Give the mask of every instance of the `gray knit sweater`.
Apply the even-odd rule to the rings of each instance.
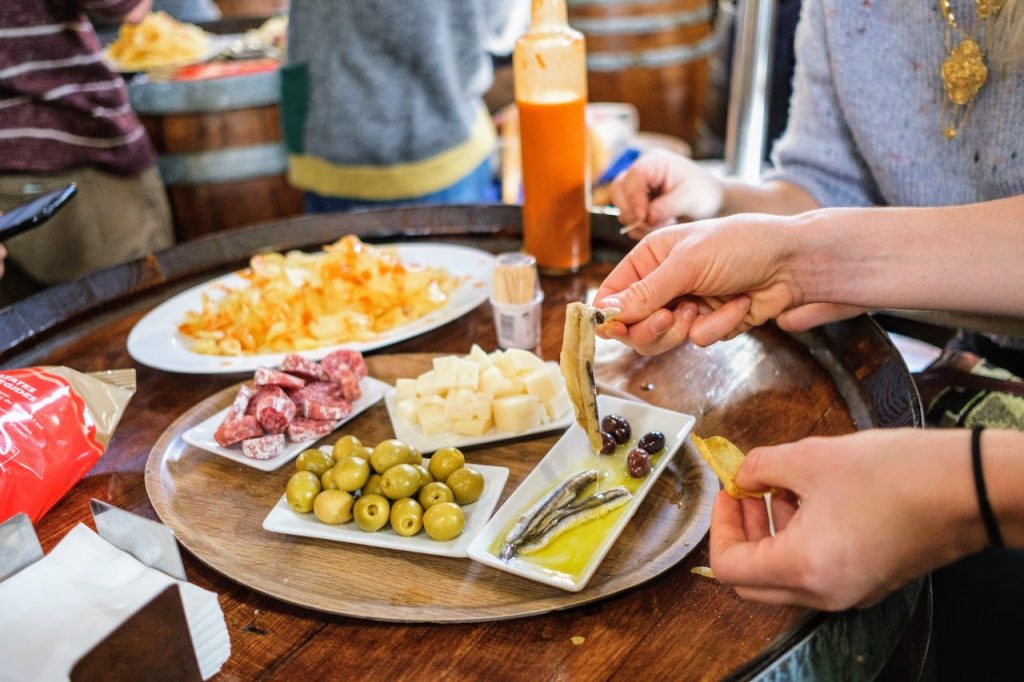
[[[796,39],[797,63],[788,129],[774,150],[775,176],[809,190],[822,206],[934,206],[970,203],[1024,194],[1024,64],[1010,73],[990,72],[989,79],[977,97],[968,123],[954,140],[946,140],[942,131],[939,106],[944,93],[939,71],[945,55],[944,25],[936,0],[804,0]],[[974,24],[974,0],[951,0],[957,19],[971,29]]]

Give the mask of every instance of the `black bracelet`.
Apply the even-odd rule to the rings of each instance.
[[[980,437],[984,427],[975,425],[972,429],[971,438],[971,453],[973,473],[976,493],[980,512],[988,537],[990,545],[996,547],[1005,547],[1004,543],[994,514],[989,501],[984,480],[981,458]]]

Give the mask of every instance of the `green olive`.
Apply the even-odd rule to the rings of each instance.
[[[399,464],[389,468],[381,474],[380,488],[384,495],[391,499],[395,500],[415,495],[420,487],[420,475],[416,468],[408,464]]]
[[[351,492],[359,489],[368,482],[369,474],[369,466],[365,459],[354,456],[350,456],[338,463],[334,468],[332,477],[337,488],[342,490]]]
[[[465,458],[462,452],[458,448],[452,447],[446,447],[440,449],[433,454],[429,461],[428,470],[436,481],[445,481],[450,473],[465,465]]]
[[[322,490],[328,490],[337,489],[337,485],[334,483],[333,476],[334,469],[333,467],[323,473],[321,477],[321,482]]]
[[[299,471],[310,471],[319,477],[334,465],[334,461],[330,455],[318,449],[309,449],[300,453],[296,461],[296,469]]]
[[[352,520],[354,499],[350,492],[334,489],[322,491],[315,499],[313,509],[316,516],[323,523],[334,525],[346,523]]]
[[[364,495],[376,494],[381,495],[383,494],[380,487],[381,475],[376,473],[372,473],[366,483],[362,488],[361,494]]]
[[[362,447],[361,441],[356,437],[352,435],[346,435],[339,439],[335,442],[332,451],[332,457],[336,463],[355,453],[356,448]]]
[[[424,466],[420,465],[413,465],[418,472],[420,476],[420,486],[421,488],[429,483],[433,482],[433,478],[429,472]]]
[[[409,445],[409,453],[407,463],[416,466],[422,465],[423,461],[423,457],[421,451],[413,446]]]
[[[396,465],[407,463],[409,456],[409,446],[400,440],[394,439],[389,439],[381,442],[374,448],[370,458],[370,462],[376,472],[382,474],[390,468]]]
[[[445,482],[452,491],[455,501],[461,505],[469,504],[477,500],[482,494],[484,487],[484,477],[479,471],[468,466],[464,466],[450,473]]]
[[[453,502],[454,496],[450,488],[446,484],[436,481],[428,484],[421,489],[418,496],[418,500],[425,510],[436,504]]]
[[[366,445],[355,448],[353,452],[353,456],[357,456],[362,458],[369,462],[374,449],[373,447],[365,446]]]
[[[354,506],[354,517],[357,525],[362,531],[373,532],[378,530],[388,523],[390,510],[389,500],[380,495],[367,495],[359,497]]]
[[[314,499],[321,490],[321,483],[319,478],[310,471],[299,471],[292,475],[287,484],[286,491],[286,500],[293,510],[300,513],[307,513],[313,509]]]
[[[415,535],[421,530],[422,526],[423,509],[416,500],[409,498],[403,498],[394,502],[391,507],[390,518],[391,527],[400,535],[409,537]]]
[[[456,503],[444,502],[432,506],[423,513],[423,525],[428,535],[434,540],[445,541],[453,539],[463,531],[465,520],[461,509]]]

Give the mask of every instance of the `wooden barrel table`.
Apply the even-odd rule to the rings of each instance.
[[[713,30],[714,0],[568,0],[570,24],[586,35],[589,100],[594,101],[619,101],[635,105],[639,112],[641,130],[667,134],[684,139],[692,146],[696,144],[703,120],[708,79],[708,58],[720,41],[721,33]]]
[[[930,625],[930,582],[917,580],[871,608],[835,614],[767,606],[739,599],[730,588],[691,573],[691,568],[708,564],[707,538],[631,586],[569,609],[550,604],[528,616],[445,623],[389,622],[388,613],[355,618],[318,604],[292,605],[214,570],[206,548],[183,553],[188,580],[219,594],[232,642],[232,655],[217,679],[340,677],[348,679],[674,679],[915,679],[927,648]],[[89,499],[95,498],[151,518],[159,517],[146,492],[147,463],[178,436],[176,423],[246,376],[173,374],[134,364],[126,351],[126,336],[148,310],[177,292],[242,265],[258,250],[316,247],[351,232],[373,242],[428,241],[464,244],[497,253],[520,246],[520,209],[510,206],[433,206],[305,217],[218,234],[50,290],[0,312],[0,369],[54,363],[87,371],[136,366],[139,388],[107,451],[94,469],[39,522],[37,530],[47,552],[77,523],[89,521]],[[686,346],[650,359],[625,351],[601,368],[600,380],[611,389],[641,396],[651,403],[697,416],[696,432],[727,435],[743,448],[877,426],[921,426],[921,408],[907,369],[881,329],[866,316],[795,336],[767,326],[731,342],[704,349]],[[565,303],[583,298],[609,271],[626,247],[613,218],[594,216],[595,261],[573,278],[546,278],[541,351],[546,359],[558,358]],[[495,348],[494,320],[486,303],[444,327],[369,354],[371,366],[386,374],[393,354],[464,353],[473,340],[489,350]],[[289,538],[296,550],[291,559],[261,569],[281,578],[309,572],[301,562],[326,541]],[[419,585],[414,598],[442,613],[451,580],[442,591]],[[491,568],[447,558],[472,580],[486,580]],[[227,532],[252,510],[225,509],[219,533]],[[558,434],[545,434],[529,441],[534,451],[550,448]],[[513,490],[526,466],[514,467],[503,496]],[[345,602],[345,581],[338,581],[336,601]],[[394,592],[381,587],[381,610]],[[218,505],[215,493],[193,504]],[[484,447],[470,457],[498,456]],[[507,458],[518,452],[513,444],[504,446]],[[399,580],[394,573],[379,575],[380,581]],[[402,556],[410,568],[418,555]],[[192,540],[201,529],[185,528]]]
[[[201,80],[157,82],[144,80],[129,82],[130,99],[158,153],[158,166],[168,193],[176,235],[180,242],[215,232],[264,221],[299,215],[303,209],[302,193],[287,183],[287,162],[280,117],[280,79],[276,71]]]

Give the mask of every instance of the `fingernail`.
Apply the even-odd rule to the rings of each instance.
[[[621,310],[621,304],[618,298],[606,298],[601,301],[601,308],[616,308]]]
[[[697,315],[697,308],[695,304],[689,303],[687,305],[686,303],[682,312],[682,316],[685,321],[691,321],[695,319]]]
[[[651,329],[657,334],[661,334],[671,328],[673,321],[671,314],[667,315],[659,312],[651,321]]]

